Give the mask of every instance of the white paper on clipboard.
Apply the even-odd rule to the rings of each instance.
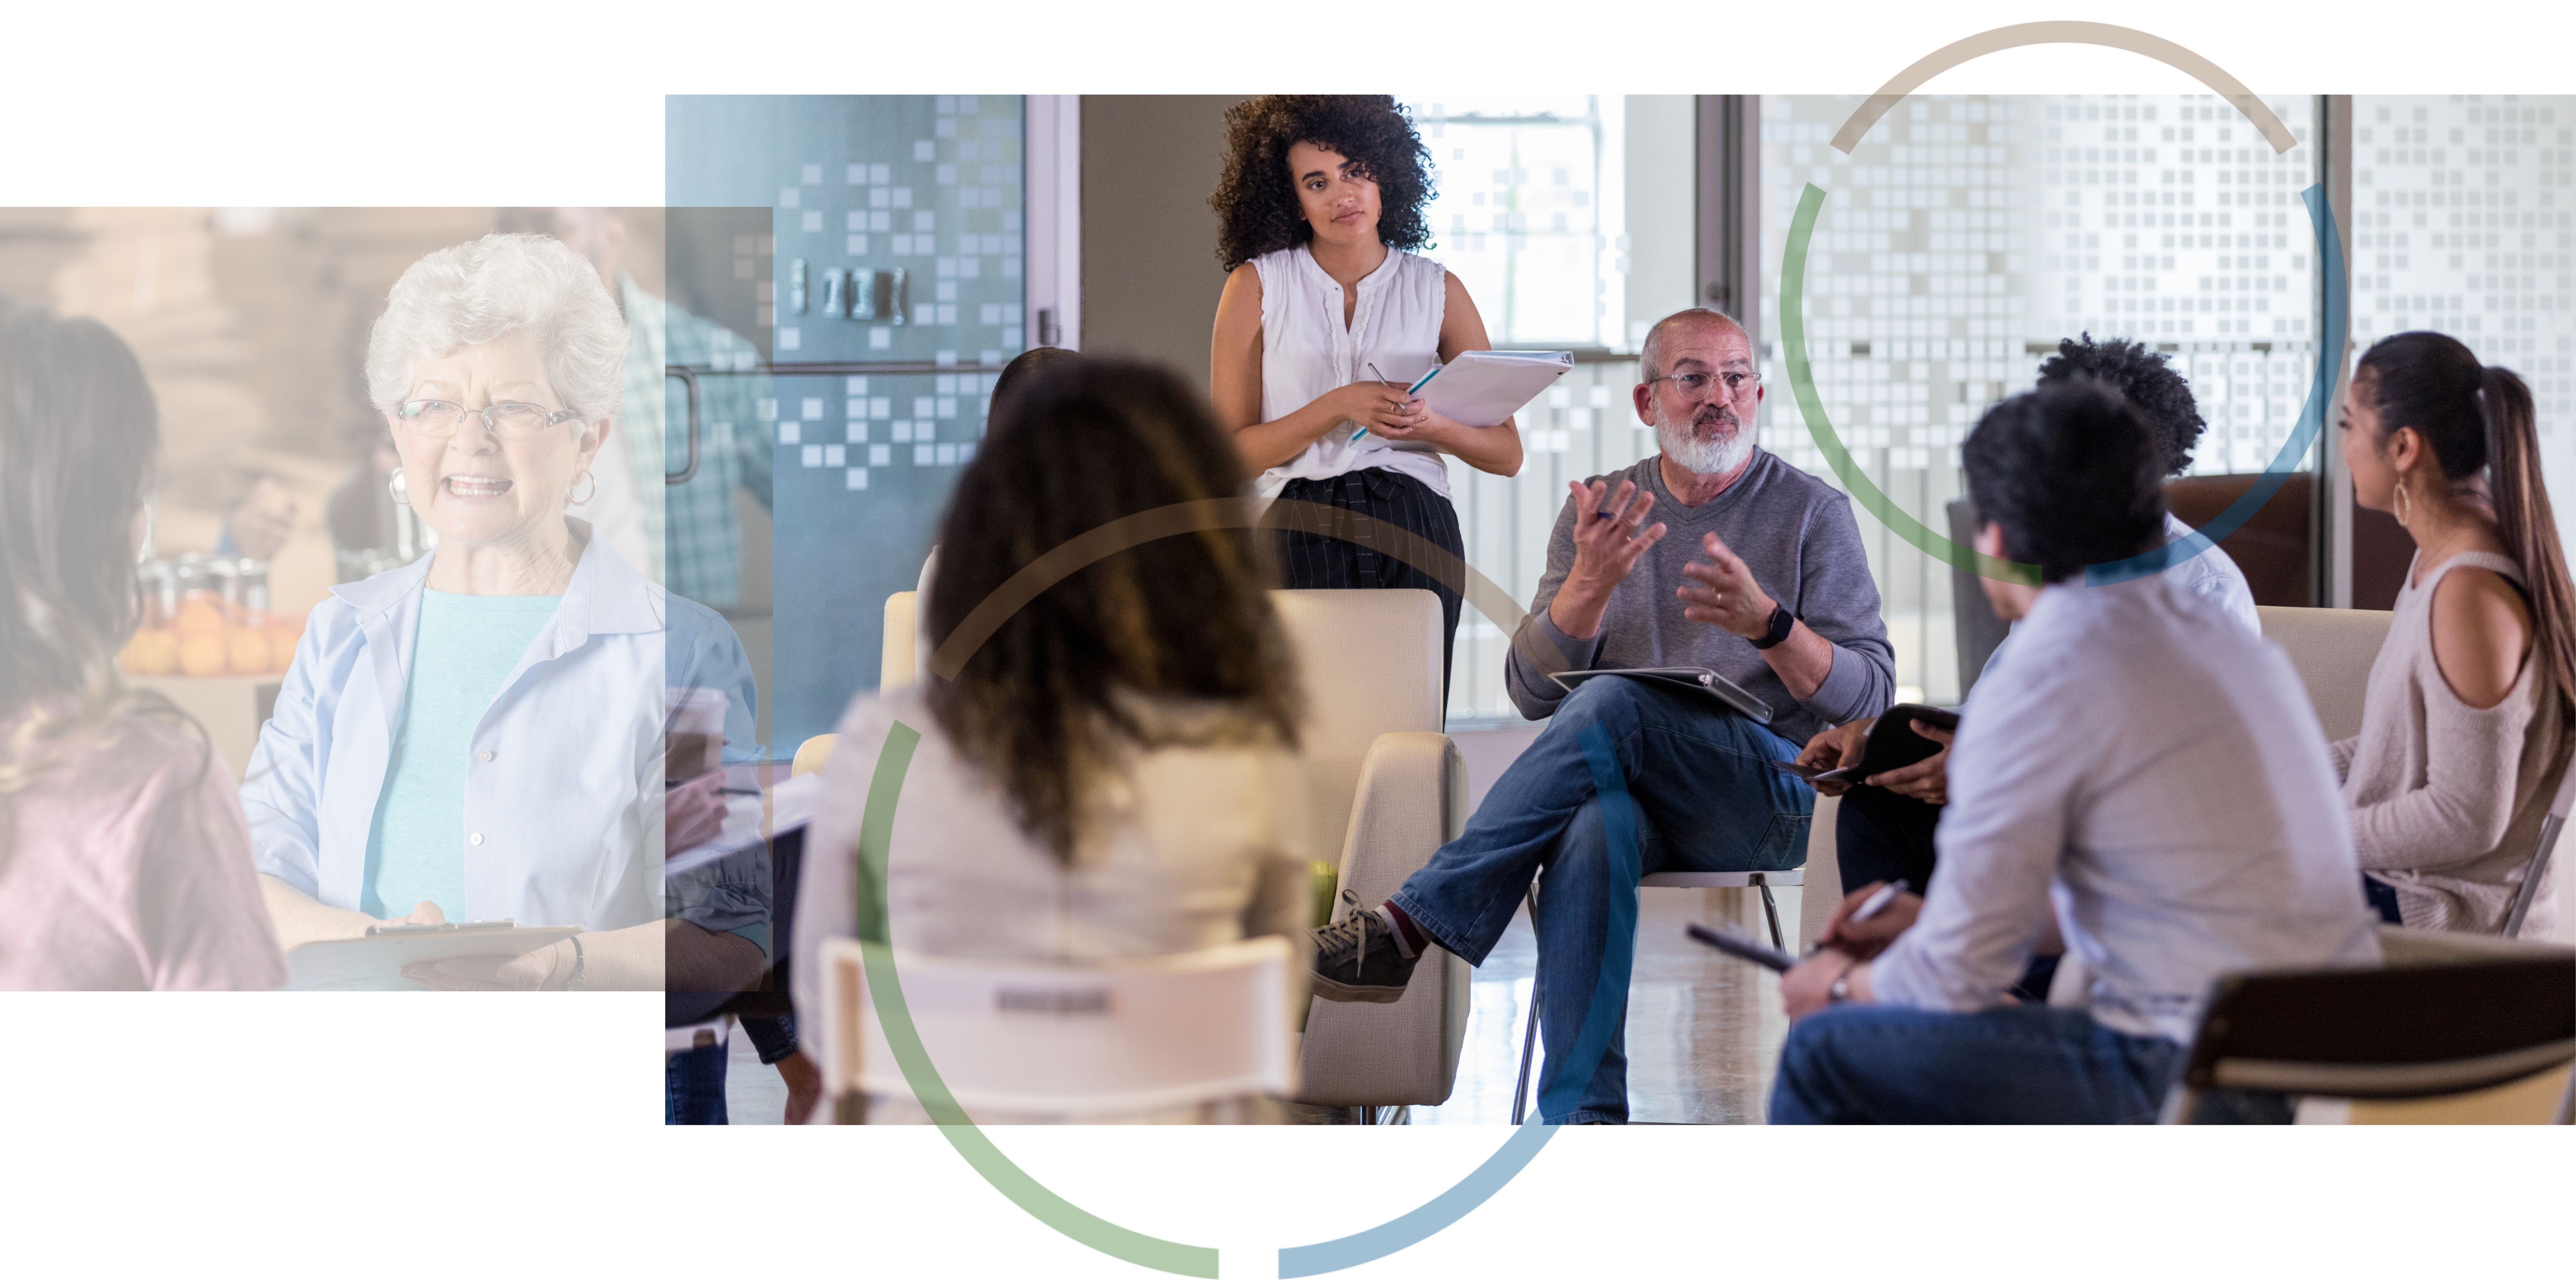
[[[434,934],[408,934],[315,941],[298,946],[287,954],[290,975],[288,991],[406,991],[420,988],[402,976],[403,968],[416,963],[472,956],[514,957],[582,932],[579,926],[526,927],[498,922],[491,926],[462,927]]]
[[[729,795],[728,814],[717,838],[666,857],[665,880],[759,845],[766,840],[808,824],[820,802],[822,779],[820,774],[808,774],[775,784],[765,795]]]
[[[1561,351],[1467,351],[1456,356],[1413,385],[1413,392],[1426,399],[1431,409],[1469,426],[1496,425],[1509,418],[1573,367],[1572,353]]]

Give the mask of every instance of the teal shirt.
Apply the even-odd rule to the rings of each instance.
[[[466,921],[464,867],[470,848],[464,834],[466,780],[475,728],[560,602],[560,596],[475,596],[424,589],[402,714],[368,842],[361,910],[378,918],[406,916],[423,899],[437,904],[449,921]]]

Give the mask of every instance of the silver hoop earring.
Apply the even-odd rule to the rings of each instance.
[[[586,469],[576,481],[576,486],[585,480],[591,484],[589,493],[577,499],[572,497],[571,489],[567,488],[567,504],[576,507],[588,504],[595,498],[598,490],[598,483],[592,472]]]
[[[2411,507],[2405,481],[2401,479],[2396,482],[2393,509],[2398,522],[2403,526],[2407,524]]]
[[[395,503],[407,507],[411,505],[405,473],[399,466],[392,474],[386,488]]]

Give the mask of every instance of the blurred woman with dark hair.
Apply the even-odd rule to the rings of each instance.
[[[1433,196],[1425,146],[1391,96],[1278,96],[1255,98],[1228,111],[1225,174],[1211,202],[1220,219],[1218,259],[1230,273],[1219,304],[1212,343],[1211,390],[1220,425],[1230,433],[1262,496],[1307,501],[1347,513],[1354,531],[1379,521],[1411,532],[1463,559],[1464,549],[1442,452],[1487,473],[1514,476],[1524,457],[1515,423],[1469,427],[1435,411],[1407,390],[1435,364],[1489,345],[1486,329],[1462,282],[1435,262],[1412,253],[1431,244],[1423,209]],[[1444,614],[1444,687],[1462,602],[1460,592],[1417,567],[1336,536],[1283,529],[1279,539],[1284,585],[1293,588],[1423,588],[1440,595]]]
[[[2371,902],[2383,921],[2417,927],[2500,933],[2570,753],[2568,731],[2576,725],[2576,600],[2542,474],[2533,403],[2527,384],[2510,370],[2482,365],[2463,343],[2435,332],[2413,332],[2385,338],[2364,354],[2350,383],[2343,420],[2343,452],[2359,505],[2393,514],[2418,546],[2386,640],[2369,676],[2361,734],[2332,745]],[[2544,938],[2555,926],[2555,899],[2546,885],[2534,900],[2521,934]]]
[[[898,727],[919,734],[894,818],[886,881],[887,932],[898,948],[953,957],[1074,960],[1127,958],[1188,952],[1310,925],[1292,661],[1267,593],[1272,574],[1249,529],[1216,527],[1141,543],[1086,564],[1038,592],[969,653],[956,676],[861,696],[840,724],[803,870],[793,954],[798,1010],[819,1015],[822,941],[856,931],[859,825],[881,753]],[[1150,366],[1085,359],[1035,372],[995,409],[988,438],[962,477],[939,534],[940,567],[923,612],[928,640],[947,640],[1013,575],[1077,538],[1147,510],[1235,496],[1244,482],[1239,460],[1200,402],[1172,375]]]
[[[9,909],[9,933],[0,936],[0,987],[19,989],[266,989],[285,982],[285,965],[259,892],[235,781],[197,727],[157,695],[124,687],[113,660],[141,616],[135,545],[159,447],[155,399],[131,350],[102,324],[0,301],[0,906]]]

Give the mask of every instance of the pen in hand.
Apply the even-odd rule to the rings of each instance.
[[[1386,379],[1373,363],[1366,363],[1372,374],[1380,383],[1391,385],[1395,383]],[[1363,424],[1357,428],[1350,441],[1355,442],[1369,431],[1367,426]]]
[[[1900,878],[1885,885],[1865,900],[1844,923],[1846,928],[1874,919],[1888,907],[1899,895],[1911,892],[1910,881]],[[1819,943],[1818,950],[1830,946],[1830,943]]]

